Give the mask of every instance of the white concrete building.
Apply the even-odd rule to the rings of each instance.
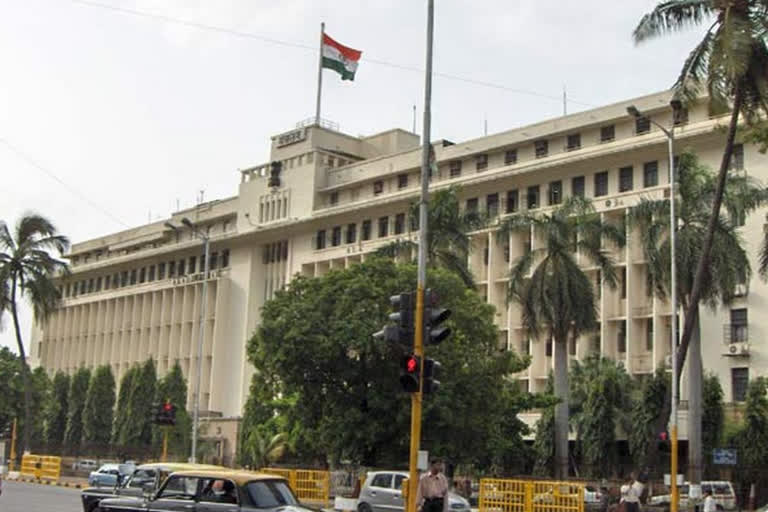
[[[212,242],[208,294],[202,298],[202,244],[189,230],[173,231],[162,221],[75,244],[71,250],[72,275],[62,282],[62,305],[45,325],[33,328],[31,359],[51,372],[110,364],[118,380],[131,365],[154,357],[161,377],[177,359],[190,383],[189,405],[197,358],[203,357],[201,409],[222,418],[240,417],[252,371],[245,353],[246,341],[258,325],[261,306],[296,273],[313,276],[360,262],[377,247],[410,235],[406,209],[418,197],[421,154],[418,135],[397,129],[367,137],[355,137],[319,125],[305,125],[273,137],[269,160],[283,163],[278,185],[270,182],[270,162],[242,170],[238,195],[174,213],[167,221],[179,227],[184,216],[210,235]],[[626,107],[632,104],[666,127],[674,123],[666,91],[456,144],[441,140],[434,142],[438,171],[430,183],[433,189],[461,184],[462,204],[500,217],[529,209],[544,211],[571,194],[585,194],[607,220],[620,220],[641,197],[668,198],[667,139],[656,127],[627,116]],[[628,246],[614,251],[624,284],[615,290],[599,285],[597,269],[587,268],[600,294],[600,329],[569,347],[570,356],[580,359],[596,351],[621,361],[632,375],[649,374],[670,362],[670,305],[645,294],[645,264],[637,238],[630,235]],[[702,326],[705,367],[719,374],[727,402],[743,400],[748,379],[766,373],[768,350],[762,340],[768,324],[759,313],[768,298],[768,286],[755,278],[731,307],[703,312]],[[521,386],[532,391],[543,390],[552,363],[552,345],[543,341],[530,342],[521,326],[518,305],[506,303],[507,274],[512,262],[536,239],[515,234],[507,244],[495,243],[493,227],[474,234],[469,264],[477,280],[478,292],[496,307],[500,349],[532,354],[531,368],[519,376]],[[728,117],[711,118],[703,104],[676,117],[677,150],[692,149],[714,170],[719,164]],[[738,146],[733,167],[765,181],[768,177],[768,161],[755,148]],[[764,211],[751,215],[741,229],[755,269],[755,255],[763,234]],[[201,301],[208,301],[203,354],[196,353]],[[233,430],[227,426],[229,442],[222,450],[232,452]]]

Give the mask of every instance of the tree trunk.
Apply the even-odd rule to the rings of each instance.
[[[692,334],[698,319],[697,313],[702,292],[702,287],[705,273],[709,271],[711,249],[717,222],[719,218],[720,210],[732,154],[736,132],[738,124],[739,113],[743,100],[742,85],[737,84],[735,91],[733,110],[731,116],[725,147],[717,179],[715,194],[711,212],[708,220],[706,236],[698,262],[688,305],[685,311],[685,321],[677,357],[678,361],[678,369],[683,369]]]
[[[690,353],[688,368],[688,438],[689,480],[691,484],[700,484],[702,477],[702,404],[703,372],[701,348],[701,338],[700,321],[697,317],[691,338],[691,342],[689,347]]]
[[[31,397],[29,367],[28,367],[18,318],[16,302],[16,276],[14,275],[11,286],[11,299],[10,304],[21,364],[22,382],[24,389],[24,412],[23,447],[22,454],[30,450],[30,431],[31,427],[30,410]]]
[[[569,459],[568,454],[568,434],[569,404],[567,340],[567,336],[565,340],[555,340],[554,347],[554,395],[561,401],[555,406],[554,419],[554,447],[555,477],[559,479],[564,480],[568,478]]]

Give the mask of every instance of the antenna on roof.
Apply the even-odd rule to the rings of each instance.
[[[416,128],[417,116],[416,105],[414,104],[412,109],[413,113],[412,132],[412,133],[416,133]]]
[[[566,88],[565,84],[563,84],[563,115],[567,115],[567,95]]]
[[[487,136],[488,134],[488,126],[487,113],[486,113],[484,121],[484,135]]]

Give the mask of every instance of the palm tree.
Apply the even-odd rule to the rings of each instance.
[[[512,233],[531,233],[544,243],[528,251],[514,262],[510,274],[508,297],[522,305],[522,324],[533,338],[545,337],[554,341],[555,349],[554,374],[554,392],[559,401],[555,408],[555,473],[558,478],[568,478],[568,419],[569,411],[568,390],[567,343],[569,339],[575,339],[582,333],[594,330],[598,324],[593,284],[577,262],[576,251],[601,270],[604,281],[612,287],[616,287],[616,274],[611,256],[602,247],[603,238],[619,246],[624,245],[624,228],[603,222],[588,200],[572,196],[551,213],[540,214],[524,213],[512,216],[502,222],[497,239],[504,244]]]
[[[249,456],[255,469],[263,468],[280,459],[284,454],[288,446],[286,433],[278,433],[271,437],[258,431],[258,429],[254,429],[247,435],[245,449]]]
[[[703,38],[690,53],[673,88],[677,97],[685,102],[694,102],[705,88],[707,93],[710,109],[713,113],[726,112],[730,103],[731,112],[722,159],[716,181],[710,210],[695,268],[678,355],[678,368],[683,368],[689,345],[698,322],[698,305],[704,297],[715,236],[720,222],[720,212],[740,114],[749,125],[758,123],[761,115],[768,114],[768,25],[768,4],[763,0],[667,0],[658,4],[653,11],[643,16],[633,34],[636,44],[670,33],[704,23],[710,24]],[[700,482],[700,465],[693,468],[692,483]],[[694,395],[701,395],[701,386],[692,388]],[[692,363],[700,367],[700,359]]]
[[[699,307],[693,303],[693,294],[696,278],[694,271],[706,237],[710,209],[717,187],[717,178],[712,171],[700,164],[696,156],[690,153],[684,153],[679,157],[677,172],[679,197],[677,209],[678,226],[676,247],[677,257],[677,286],[678,298],[687,315],[691,315],[695,322],[690,345],[691,356],[689,362],[689,449],[690,467],[701,469],[701,399],[701,364]],[[763,204],[766,198],[766,190],[754,180],[744,175],[730,174],[726,183],[723,200],[728,216],[719,215],[711,246],[711,261],[700,288],[700,300],[712,308],[721,303],[730,304],[738,286],[749,282],[751,271],[749,260],[738,230],[738,221]],[[670,245],[668,237],[664,236],[669,226],[669,200],[643,200],[629,211],[629,222],[638,234],[645,259],[648,263],[647,289],[663,299],[667,296],[670,288]]]
[[[30,413],[31,390],[30,371],[27,363],[18,315],[19,298],[26,297],[32,306],[35,320],[42,323],[59,303],[60,295],[53,280],[57,274],[69,272],[67,263],[51,256],[50,251],[56,251],[61,255],[69,248],[68,238],[58,234],[56,229],[50,221],[36,214],[25,214],[17,223],[13,235],[5,222],[0,221],[0,316],[5,311],[11,311],[22,368],[24,392],[24,423],[23,442],[25,450],[29,450],[31,422]]]
[[[468,265],[468,257],[471,247],[470,232],[485,227],[487,223],[485,216],[475,211],[461,211],[457,187],[448,187],[431,193],[429,201],[427,245],[427,258],[429,266],[439,266],[455,272],[469,288],[474,286],[474,280]],[[384,246],[377,250],[376,254],[389,257],[405,256],[409,258],[415,256],[418,244],[410,240],[400,240]],[[419,216],[419,203],[413,203],[409,210],[410,225],[415,228],[418,224]]]

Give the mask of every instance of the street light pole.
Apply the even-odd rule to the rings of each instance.
[[[678,461],[678,415],[677,408],[679,392],[678,388],[677,331],[677,313],[678,309],[676,267],[676,231],[677,221],[675,211],[676,185],[674,159],[674,118],[671,130],[647,117],[650,123],[659,128],[668,139],[668,161],[670,193],[670,221],[671,293],[672,310],[671,329],[671,351],[672,381],[670,415],[669,425],[671,442],[670,451],[670,477],[671,497],[670,512],[678,512],[679,501],[677,483]],[[645,117],[634,105],[627,108],[627,112],[635,118]],[[673,100],[669,103],[673,108],[673,112],[681,106],[679,100]]]
[[[191,463],[196,463],[196,458],[199,424],[200,394],[202,371],[203,350],[206,320],[207,300],[208,279],[210,263],[210,237],[197,229],[188,218],[182,218],[182,223],[194,233],[199,238],[203,240],[204,246],[204,262],[202,290],[199,323],[198,343],[197,350],[196,373],[193,403],[194,401],[193,416],[191,454],[189,459]],[[178,227],[166,222],[165,225],[175,231],[178,231]]]

